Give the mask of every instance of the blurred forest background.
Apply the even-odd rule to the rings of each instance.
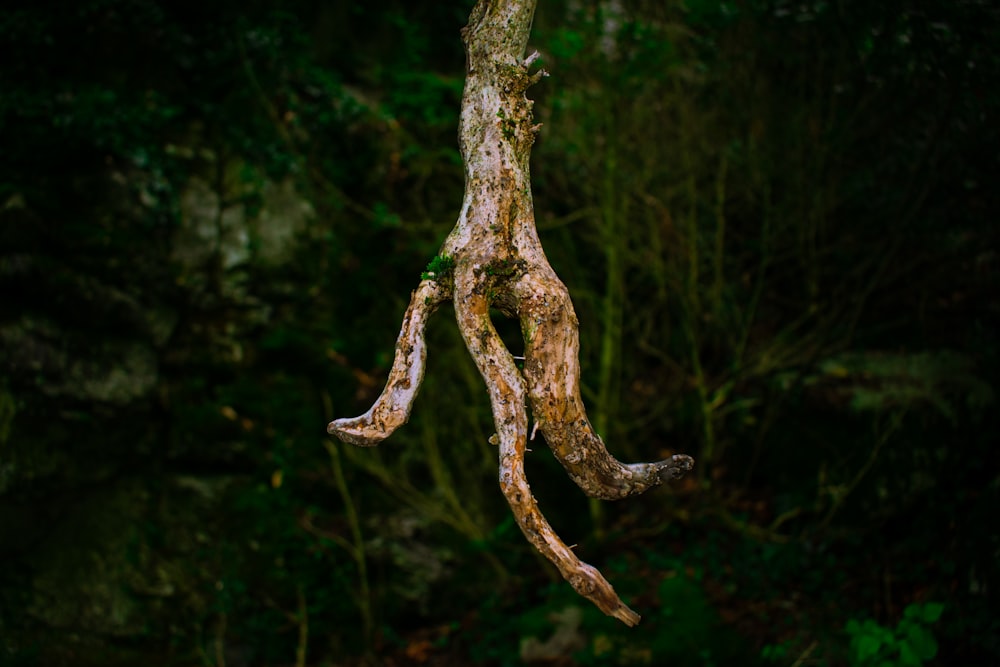
[[[350,448],[325,437],[327,420],[362,413],[382,388],[408,295],[457,217],[464,185],[456,137],[464,61],[459,35],[473,0],[284,0],[14,2],[0,14],[0,665],[678,665],[1000,665],[1000,476],[997,449],[1000,14],[988,0],[540,0],[530,43],[552,75],[530,91],[542,130],[532,158],[538,228],[552,263],[571,290],[581,322],[585,396],[594,424],[618,458],[637,462],[685,452],[697,458],[696,474],[681,483],[618,503],[589,502],[540,443],[530,455],[528,473],[545,514],[584,560],[599,566],[644,621],[631,631],[576,596],[519,534],[497,485],[487,396],[446,308],[431,321],[429,371],[410,424],[374,451]]]

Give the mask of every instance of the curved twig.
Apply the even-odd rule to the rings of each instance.
[[[360,446],[375,446],[390,435],[400,426],[407,422],[422,380],[426,364],[426,346],[424,335],[427,320],[439,305],[450,298],[450,290],[443,284],[430,280],[424,280],[412,294],[410,303],[404,315],[401,330],[397,339],[393,364],[385,388],[372,407],[363,415],[353,418],[337,419],[328,425],[327,432],[346,442]]]
[[[567,289],[547,264],[524,274],[513,286],[519,302],[518,312],[525,344],[524,374],[528,384],[532,413],[553,453],[580,488],[590,496],[613,500],[640,493],[670,480],[679,478],[693,467],[693,459],[685,455],[676,455],[668,459],[653,463],[622,464],[610,454],[588,420],[580,393],[579,342],[578,323]]]
[[[499,478],[501,488],[523,533],[532,545],[557,566],[561,574],[579,593],[593,602],[605,613],[633,627],[641,617],[621,601],[612,587],[596,568],[582,562],[558,536],[542,514],[528,484],[524,469],[528,419],[525,407],[526,386],[512,356],[499,337],[490,318],[488,301],[473,292],[476,281],[469,271],[456,276],[456,293],[471,295],[455,300],[457,322],[463,338],[488,386],[493,416],[499,438],[500,455]]]

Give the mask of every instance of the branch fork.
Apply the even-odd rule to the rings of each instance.
[[[530,543],[550,560],[572,587],[606,613],[633,627],[640,616],[624,604],[598,569],[581,561],[554,531],[539,509],[524,472],[529,406],[534,419],[531,440],[539,430],[569,476],[588,496],[620,500],[682,476],[693,467],[693,458],[682,454],[654,463],[622,464],[610,454],[587,418],[580,392],[578,321],[568,291],[546,259],[535,226],[529,178],[529,152],[539,127],[531,123],[531,102],[523,93],[548,73],[526,71],[539,57],[537,51],[522,60],[535,7],[535,0],[478,1],[462,34],[468,59],[459,135],[466,176],[465,196],[458,221],[438,254],[447,270],[428,273],[413,292],[397,339],[394,360],[384,391],[364,415],[330,422],[327,432],[350,444],[373,447],[407,421],[423,377],[427,353],[424,335],[427,320],[442,303],[452,300],[461,335],[487,386],[497,433],[489,441],[499,446],[499,483],[521,530]],[[491,307],[519,320],[525,347],[522,372],[489,319]]]

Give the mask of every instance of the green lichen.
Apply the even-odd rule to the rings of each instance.
[[[525,72],[520,66],[505,64],[498,64],[496,69],[498,79],[501,86],[506,92],[523,92],[527,87],[527,77]]]
[[[495,260],[486,265],[484,270],[486,275],[504,278],[508,278],[516,274],[525,264],[524,260],[502,259],[504,260]]]
[[[516,123],[513,119],[507,118],[502,108],[496,113],[497,117],[501,119],[501,132],[504,138],[510,141],[515,137]]]
[[[531,318],[522,319],[522,336],[526,345],[530,345],[533,341],[537,329],[537,325]]]

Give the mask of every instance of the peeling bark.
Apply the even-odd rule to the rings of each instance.
[[[588,496],[618,500],[680,477],[693,467],[693,459],[682,454],[654,463],[623,464],[611,456],[588,420],[580,393],[578,321],[568,291],[547,261],[535,228],[529,173],[530,150],[540,126],[532,125],[532,104],[524,92],[547,73],[528,73],[537,53],[523,60],[536,0],[479,0],[462,32],[467,58],[459,137],[465,168],[465,196],[457,224],[444,243],[438,257],[449,258],[447,273],[426,276],[414,291],[397,341],[394,361],[385,389],[369,411],[359,417],[332,421],[327,430],[345,442],[363,446],[376,445],[407,421],[424,372],[426,353],[424,330],[429,316],[447,299],[454,301],[457,323],[467,347],[488,387],[500,456],[500,486],[525,537],[558,568],[563,577],[604,612],[631,626],[639,622],[639,616],[624,604],[597,569],[580,561],[555,533],[538,508],[523,470],[528,430],[527,405],[535,421],[531,436],[539,429],[568,474]],[[519,319],[525,346],[523,374],[498,335],[489,316],[491,306]]]

